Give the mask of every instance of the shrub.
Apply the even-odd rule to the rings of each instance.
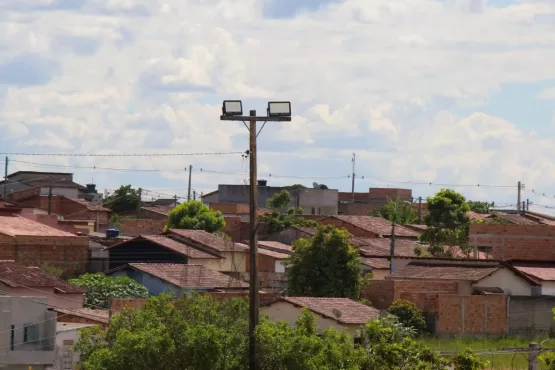
[[[398,299],[392,303],[388,310],[388,312],[397,317],[400,323],[402,323],[404,326],[413,328],[419,334],[426,330],[426,324],[424,316],[421,310],[413,303],[409,301],[401,299]]]
[[[458,353],[453,359],[452,361],[455,370],[475,370],[484,369],[489,366],[489,362],[480,358],[476,355],[471,350],[467,348]]]

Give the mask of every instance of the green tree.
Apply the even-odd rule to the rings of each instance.
[[[388,309],[388,312],[397,317],[400,323],[406,327],[413,328],[416,333],[420,334],[426,330],[426,324],[424,316],[421,310],[412,302],[406,300],[400,299],[396,299],[391,305]]]
[[[410,369],[444,370],[447,366],[449,362],[427,347],[421,342],[415,340],[416,333],[413,329],[404,327],[396,318],[390,316],[386,316],[376,320],[374,320],[366,324],[361,331],[361,342],[362,346],[366,351],[366,358],[361,370],[387,370]]]
[[[101,307],[108,308],[110,298],[146,298],[149,296],[148,289],[130,278],[124,277],[111,278],[101,273],[95,274],[84,274],[77,278],[68,280],[69,282],[82,288],[86,291],[84,298],[84,303],[85,307],[97,308]]]
[[[179,205],[170,211],[166,228],[183,229],[204,230],[211,233],[219,231],[225,227],[225,220],[223,214],[219,211],[212,210],[200,201],[190,201]]]
[[[385,205],[381,207],[374,209],[369,215],[376,217],[381,217],[391,221],[395,220],[396,223],[401,224],[412,224],[418,220],[418,216],[416,212],[413,208],[411,204],[404,201],[399,198],[394,199],[396,200],[389,199]]]
[[[474,212],[483,214],[487,214],[491,212],[493,207],[495,207],[495,203],[493,202],[477,201],[472,201],[468,201],[469,210]]]
[[[136,211],[140,203],[139,189],[134,189],[129,185],[122,186],[117,189],[110,196],[106,197],[103,203],[104,207],[111,209],[114,213],[123,213]]]
[[[302,238],[294,242],[293,253],[286,262],[289,292],[294,295],[321,297],[343,297],[358,298],[363,287],[364,278],[358,249],[351,244],[351,236],[347,231],[329,226],[323,226],[318,228],[316,235],[311,238]]]
[[[442,189],[432,197],[427,197],[428,210],[429,212],[424,219],[428,229],[421,235],[420,240],[429,244],[428,252],[435,256],[443,256],[446,254],[445,249],[445,245],[462,247],[463,252],[468,253],[468,230],[469,220],[465,213],[469,211],[468,203],[463,195],[451,189]]]
[[[297,207],[290,207],[291,197],[290,193],[286,190],[282,190],[281,192],[275,194],[266,201],[266,206],[272,210],[271,214],[262,215],[259,220],[268,224],[268,233],[276,233],[293,226],[315,227],[319,224],[312,220],[307,220],[301,217],[302,213],[302,209]]]

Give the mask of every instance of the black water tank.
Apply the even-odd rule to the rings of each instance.
[[[267,185],[267,180],[258,180],[258,186],[261,187],[266,187]]]
[[[96,185],[94,184],[87,184],[86,186],[88,190],[89,193],[96,193]]]

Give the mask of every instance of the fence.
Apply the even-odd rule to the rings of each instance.
[[[555,332],[555,326],[553,310],[555,306],[555,297],[551,296],[544,296],[542,297],[509,297],[509,317],[508,321],[507,334],[512,336],[531,337],[541,337],[548,336]]]

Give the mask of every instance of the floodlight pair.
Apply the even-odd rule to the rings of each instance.
[[[291,117],[291,102],[277,101],[275,102],[268,102],[267,113],[268,117]],[[225,116],[242,116],[243,114],[242,101],[238,100],[224,100],[222,108],[222,114]]]

